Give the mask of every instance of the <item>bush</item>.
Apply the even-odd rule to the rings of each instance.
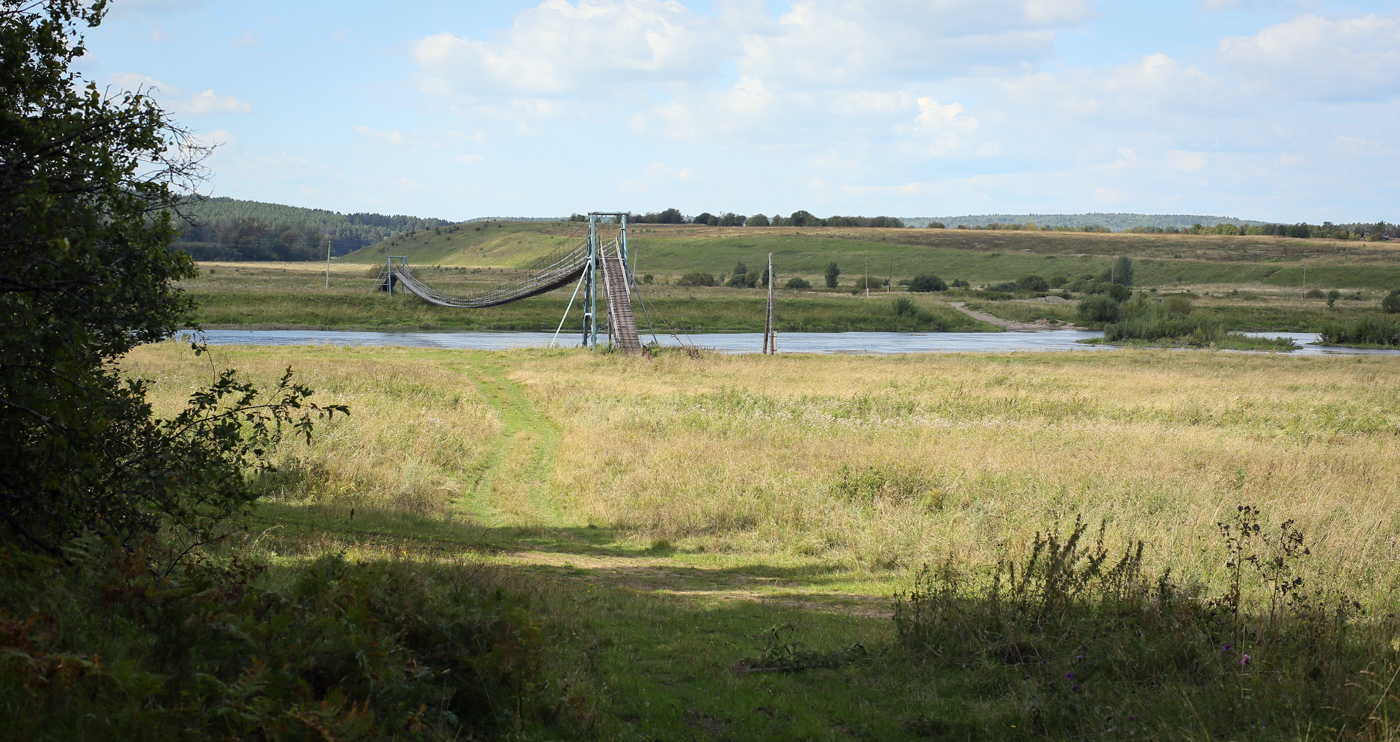
[[[1107,295],[1117,302],[1123,302],[1128,300],[1132,295],[1132,290],[1126,285],[1118,283],[1111,283],[1106,286]]]
[[[910,281],[909,287],[909,291],[922,293],[927,292],[937,292],[946,291],[948,288],[947,284],[938,276],[931,274],[919,274]]]
[[[1091,296],[1081,301],[1077,310],[1078,317],[1085,322],[1095,324],[1108,323],[1116,321],[1119,315],[1119,304],[1109,296]]]
[[[784,287],[790,290],[802,290],[811,288],[811,283],[801,277],[795,277],[788,280]]]
[[[1194,310],[1190,298],[1180,295],[1174,295],[1166,298],[1165,303],[1166,310],[1172,314],[1183,315],[1189,315]]]
[[[895,299],[892,305],[893,312],[896,316],[909,317],[915,316],[918,312],[918,308],[914,301],[906,296],[902,296]]]
[[[1049,291],[1050,285],[1043,277],[1036,275],[1030,275],[1019,278],[1015,283],[1021,290],[1035,292]]]
[[[717,281],[712,274],[700,272],[695,272],[682,275],[677,281],[675,285],[682,286],[698,286],[713,287],[717,285]]]
[[[1381,301],[1381,309],[1387,313],[1400,313],[1400,288],[1389,292]]]
[[[1314,299],[1323,299],[1325,296],[1324,292],[1317,288],[1310,289],[1304,294],[1305,298]]]
[[[1020,285],[1015,282],[1009,281],[990,285],[987,288],[993,291],[1009,293],[1014,293],[1021,289]]]
[[[1077,518],[1071,530],[1038,532],[1027,552],[1006,554],[985,578],[976,566],[946,561],[918,572],[911,590],[898,596],[893,617],[898,647],[908,659],[939,673],[973,672],[979,685],[1025,711],[997,721],[1031,726],[1027,739],[1127,739],[1122,730],[1150,723],[1193,729],[1183,737],[1225,739],[1296,738],[1299,723],[1320,715],[1336,729],[1372,730],[1380,706],[1394,710],[1398,700],[1384,683],[1356,682],[1378,666],[1394,668],[1390,621],[1361,621],[1361,606],[1349,597],[1318,584],[1305,563],[1312,550],[1291,519],[1266,529],[1254,507],[1240,506],[1233,517],[1215,526],[1225,584],[1212,595],[1192,576],[1183,581],[1168,570],[1154,575],[1144,568],[1146,545],[1133,539],[1111,547],[1102,525],[1095,535]]]
[[[966,280],[960,279],[954,279],[950,284],[951,287],[958,288],[970,288],[970,284]]]
[[[544,636],[535,617],[519,599],[494,586],[483,571],[462,566],[404,562],[351,563],[340,556],[325,556],[305,566],[288,567],[273,590],[263,568],[242,563],[189,565],[162,579],[149,574],[142,552],[109,552],[97,541],[76,568],[42,560],[0,563],[0,585],[8,589],[17,577],[36,587],[21,599],[0,604],[0,722],[15,738],[82,739],[326,739],[381,738],[495,738],[523,728],[557,724],[561,698],[550,699],[544,668]],[[38,569],[47,577],[31,582],[16,572]]]
[[[1320,333],[1320,338],[1325,344],[1355,345],[1400,346],[1400,321],[1376,317],[1363,317],[1354,322],[1348,323],[1331,322],[1324,325]]]

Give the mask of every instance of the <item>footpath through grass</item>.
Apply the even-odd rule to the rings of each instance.
[[[1399,706],[1386,684],[1400,666],[1392,640],[1400,570],[1389,556],[1400,533],[1400,420],[1393,406],[1400,372],[1388,358],[1292,358],[1200,352],[760,358],[666,353],[652,360],[570,351],[483,353],[371,348],[217,348],[216,359],[270,379],[289,362],[326,397],[353,410],[312,446],[289,445],[252,523],[244,557],[267,560],[276,574],[337,553],[354,563],[459,570],[522,599],[543,632],[547,711],[530,712],[554,726],[519,725],[523,735],[627,739],[1219,738],[1396,737]],[[173,343],[133,353],[128,370],[156,381],[160,404],[173,404],[207,368]],[[1259,537],[1240,541],[1241,504],[1258,506]],[[1076,519],[1106,529],[1104,552],[1094,551],[1094,528],[1067,547]],[[1037,532],[1058,538],[1047,550]]]

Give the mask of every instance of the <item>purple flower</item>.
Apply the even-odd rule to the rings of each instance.
[[[1076,684],[1076,685],[1072,686],[1072,691],[1075,692],[1079,692],[1080,690],[1080,686]]]
[[[1227,643],[1222,646],[1222,651],[1227,652],[1231,651],[1233,648],[1232,644]]]
[[[1078,661],[1083,660],[1084,656],[1081,654],[1075,656],[1075,660]]]
[[[1247,666],[1251,660],[1251,656],[1248,654],[1244,654],[1240,662],[1241,666]]]
[[[1135,715],[1131,715],[1128,720],[1131,722],[1135,722],[1137,720]]]
[[[1065,679],[1068,680],[1073,680],[1075,677],[1075,673],[1071,672],[1069,672],[1065,674]]]

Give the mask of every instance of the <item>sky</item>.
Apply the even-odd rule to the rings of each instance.
[[[788,213],[937,216],[966,214],[1120,212],[1202,214],[1287,222],[1400,221],[1400,0],[791,0],[508,0],[443,2],[115,0],[103,25],[88,31],[83,77],[112,89],[146,89],[203,143],[216,144],[203,193],[340,211],[394,213],[459,220],[488,216],[554,216],[586,211]]]

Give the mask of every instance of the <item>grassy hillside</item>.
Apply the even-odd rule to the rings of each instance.
[[[896,281],[924,272],[983,284],[1011,280],[1030,274],[1072,277],[1102,271],[1113,256],[1128,255],[1137,259],[1137,283],[1142,286],[1186,284],[1259,284],[1269,286],[1301,286],[1306,263],[1309,286],[1384,289],[1400,286],[1400,245],[1377,243],[1263,237],[1032,232],[988,232],[971,230],[705,227],[689,225],[639,225],[629,230],[637,274],[653,273],[664,282],[689,272],[727,273],[741,260],[753,268],[772,251],[780,282],[797,275],[818,284],[827,264],[835,261],[843,272],[842,283],[848,285],[869,265],[872,276],[884,278],[892,272]],[[406,255],[411,266],[436,265],[475,268],[526,268],[558,249],[565,249],[584,240],[585,228],[576,223],[496,223],[446,226],[393,238],[347,255],[342,261],[375,264],[388,255]]]

